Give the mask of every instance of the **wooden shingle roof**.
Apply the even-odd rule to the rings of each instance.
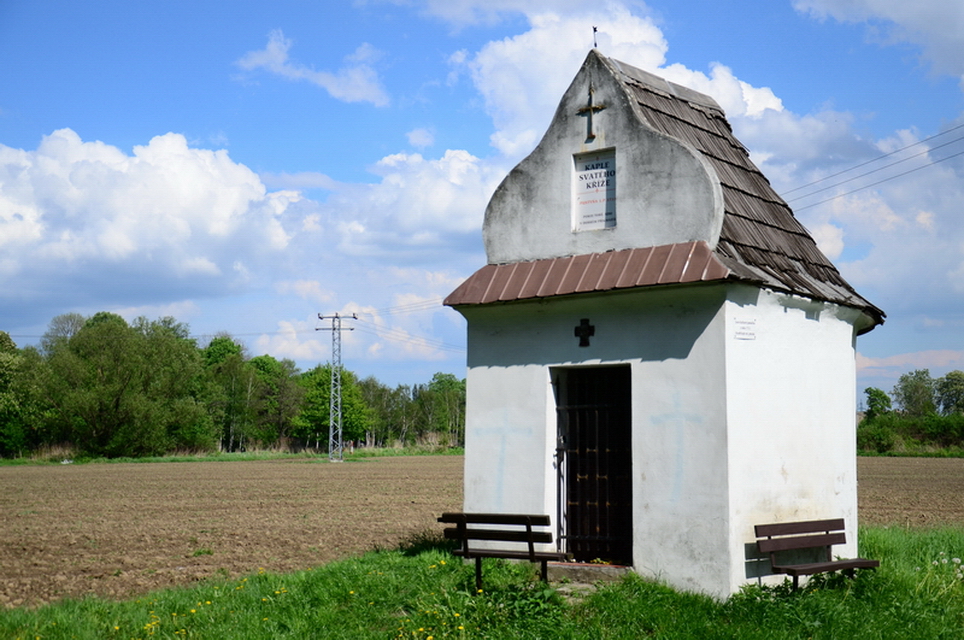
[[[624,63],[607,59],[628,95],[639,106],[637,111],[650,127],[681,142],[700,153],[715,171],[722,189],[724,204],[723,224],[717,244],[711,252],[704,242],[701,250],[711,253],[707,258],[718,266],[708,271],[714,278],[701,277],[702,282],[711,279],[748,281],[776,290],[860,309],[871,318],[871,327],[883,323],[885,314],[855,291],[817,246],[814,240],[750,158],[747,150],[735,137],[722,109],[709,97],[675,84]],[[503,290],[493,297],[498,281],[513,282],[507,270],[535,273],[559,273],[559,268],[598,262],[600,254],[593,254],[580,261],[580,257],[554,258],[510,265],[489,265],[480,270],[447,298],[445,304],[453,306],[544,296],[547,290],[537,295],[531,286]],[[640,275],[633,286],[650,286],[673,283],[663,279],[655,281]],[[566,295],[600,288],[583,289],[556,287],[552,295]],[[657,254],[670,257],[693,249],[682,246]]]

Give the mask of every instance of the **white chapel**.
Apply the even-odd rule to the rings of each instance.
[[[444,301],[468,319],[468,355],[464,511],[551,514],[559,547],[581,562],[602,561],[624,565],[679,588],[725,597],[759,574],[752,526],[771,522],[843,517],[849,543],[834,552],[856,554],[857,496],[855,428],[855,340],[884,322],[884,313],[858,294],[841,276],[735,138],[720,106],[711,98],[592,51],[565,93],[542,141],[505,178],[487,206],[483,231],[488,262]]]

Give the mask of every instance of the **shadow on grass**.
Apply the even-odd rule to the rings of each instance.
[[[427,529],[410,534],[406,539],[401,542],[397,548],[403,555],[408,557],[415,556],[431,551],[438,551],[450,553],[459,547],[457,541],[450,540],[446,540],[441,532]]]

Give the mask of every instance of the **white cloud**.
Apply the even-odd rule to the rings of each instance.
[[[258,353],[269,353],[277,359],[290,359],[297,362],[317,362],[330,357],[330,348],[315,333],[313,324],[307,321],[279,321],[277,325],[278,329],[274,334],[263,334],[256,339],[255,344]]]
[[[382,54],[366,42],[346,58],[346,65],[336,72],[321,71],[293,62],[289,58],[289,51],[293,42],[286,38],[280,29],[270,31],[265,49],[248,52],[235,63],[246,71],[262,69],[292,81],[307,81],[324,89],[334,98],[347,102],[370,102],[377,106],[385,106],[389,104],[389,97],[383,88],[373,65]]]
[[[930,350],[877,358],[867,357],[858,352],[856,356],[857,371],[858,375],[888,377],[896,379],[902,374],[912,370],[922,369],[941,370],[964,367],[964,351],[948,350]]]
[[[844,232],[841,228],[829,223],[824,223],[810,229],[811,234],[817,244],[818,247],[829,259],[834,260],[840,256],[844,247]]]
[[[232,264],[257,263],[262,257],[286,248],[291,237],[283,226],[291,208],[302,198],[293,191],[268,192],[254,172],[232,161],[226,152],[191,148],[182,135],[171,133],[155,137],[148,144],[135,147],[130,155],[103,142],[84,142],[72,129],[61,129],[45,137],[35,152],[0,146],[0,246],[4,247],[3,267],[0,271],[0,309],[18,299],[44,298],[64,310],[76,299],[100,294],[106,305],[124,304],[133,297],[171,296],[174,282],[192,291],[220,292],[241,282]]]
[[[769,88],[756,88],[736,78],[730,68],[720,63],[712,63],[710,76],[701,72],[690,70],[679,64],[673,64],[659,70],[658,74],[672,81],[713,97],[724,110],[729,118],[737,117],[760,118],[768,110],[776,112],[783,111],[782,101],[777,98]]]
[[[275,286],[276,291],[281,294],[293,294],[305,300],[320,304],[326,304],[334,299],[334,293],[330,290],[323,287],[321,282],[314,280],[298,280],[294,281],[284,281],[278,282]]]
[[[139,317],[144,317],[151,319],[166,317],[172,317],[181,322],[187,322],[199,314],[200,310],[196,303],[192,301],[182,301],[173,303],[160,305],[146,305],[131,307],[116,308],[112,311],[130,322]]]
[[[422,128],[418,128],[411,131],[406,134],[409,144],[418,148],[424,148],[432,146],[434,143],[434,134],[430,129]]]
[[[485,102],[485,107],[497,129],[490,139],[494,147],[508,157],[517,159],[532,149],[544,133],[560,97],[573,78],[592,43],[591,24],[599,27],[599,46],[607,55],[642,68],[653,70],[664,62],[667,45],[660,31],[650,19],[632,14],[621,4],[593,5],[593,13],[572,13],[565,15],[549,11],[528,10],[529,30],[516,36],[488,43],[472,57],[460,56],[450,59],[455,64],[462,60],[462,67],[468,71]]]
[[[369,185],[350,185],[332,194],[321,208],[331,215],[341,234],[341,249],[353,255],[393,255],[400,260],[405,253],[429,263],[439,260],[439,251],[458,252],[466,236],[479,236],[485,207],[491,194],[504,175],[507,167],[481,160],[462,150],[448,150],[440,159],[428,159],[419,154],[398,153],[384,157],[370,169],[382,179],[378,183]]]
[[[914,2],[903,0],[795,0],[794,7],[799,11],[808,13],[820,19],[831,17],[839,21],[856,23],[869,22],[874,28],[883,21],[885,29],[882,34],[877,30],[872,31],[883,44],[907,42],[921,46],[925,58],[930,61],[938,72],[959,76],[964,82],[964,56],[960,55],[964,47],[964,4],[957,0],[918,0]]]
[[[276,173],[264,172],[258,175],[266,187],[273,188],[297,190],[304,189],[320,189],[331,190],[337,188],[339,183],[325,174],[318,172]]]

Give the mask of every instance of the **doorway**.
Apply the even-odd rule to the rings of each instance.
[[[559,477],[558,521],[560,528],[559,537],[566,551],[578,562],[604,561],[613,564],[632,565],[632,548],[631,367],[625,366],[562,368],[555,370],[555,386],[557,406],[557,466]]]

